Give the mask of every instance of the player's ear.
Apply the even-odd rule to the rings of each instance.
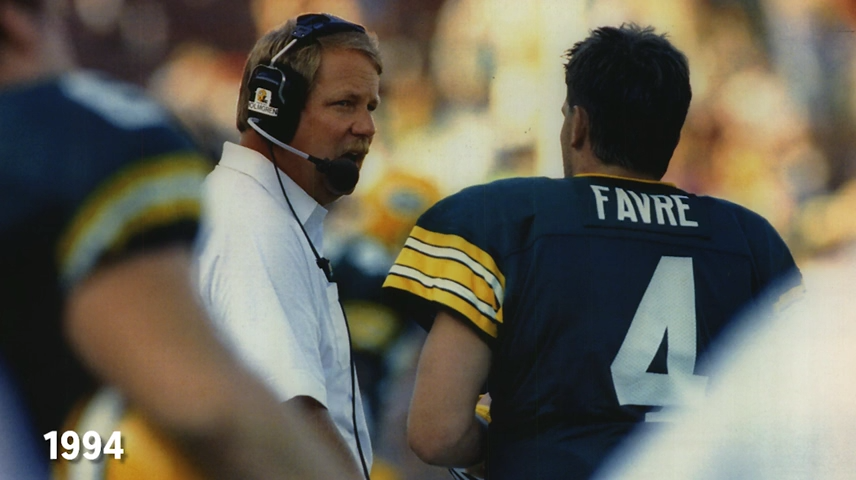
[[[571,145],[574,149],[578,149],[582,148],[588,138],[589,132],[589,116],[585,109],[578,105],[572,107],[571,116]]]
[[[11,49],[18,50],[35,48],[34,46],[39,38],[39,19],[36,14],[25,9],[9,1],[0,1],[0,49],[5,50]]]

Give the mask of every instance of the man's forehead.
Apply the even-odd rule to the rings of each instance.
[[[322,55],[322,61],[315,79],[315,88],[331,91],[337,91],[342,94],[364,95],[369,94],[377,95],[379,87],[379,75],[370,59],[358,51],[348,51],[342,50],[338,53],[329,55]]]
[[[322,70],[330,70],[344,68],[352,68],[367,69],[372,71],[379,76],[379,67],[373,59],[364,51],[352,48],[340,47],[322,48],[320,57],[319,72]]]

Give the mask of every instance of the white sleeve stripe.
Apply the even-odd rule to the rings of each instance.
[[[439,247],[425,243],[410,236],[404,245],[426,255],[438,258],[445,258],[455,260],[465,265],[477,275],[485,280],[492,289],[497,300],[498,304],[501,308],[504,298],[504,292],[501,283],[497,277],[480,263],[474,260],[465,253],[457,249],[449,247]]]
[[[441,262],[454,262],[468,268],[470,272],[474,273],[471,268],[467,265],[455,258],[451,258],[447,256],[436,256],[431,254],[424,251],[419,251],[406,245],[402,248],[408,248],[411,250],[417,251],[421,254],[427,257],[437,260]],[[493,295],[494,302],[501,308],[501,299],[497,297],[498,292],[494,288],[490,288]],[[449,280],[458,283],[462,283],[450,278]],[[487,280],[480,276],[485,282],[489,282]],[[418,270],[420,268],[412,267]]]
[[[413,268],[396,264],[390,270],[390,275],[396,275],[413,280],[423,285],[428,288],[436,288],[453,294],[475,307],[479,312],[498,324],[497,312],[488,304],[479,299],[473,292],[456,282],[446,279],[431,277]]]

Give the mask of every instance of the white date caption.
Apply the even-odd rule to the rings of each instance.
[[[120,459],[125,450],[121,446],[121,434],[118,430],[113,432],[104,444],[100,435],[94,431],[86,431],[81,438],[76,431],[64,431],[58,440],[58,431],[50,431],[42,437],[49,442],[49,453],[51,461],[58,459],[58,442],[63,449],[61,456],[67,460],[76,460],[83,449],[82,456],[88,460],[98,460],[102,456],[112,455],[116,459]]]

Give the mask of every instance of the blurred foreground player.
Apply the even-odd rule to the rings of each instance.
[[[691,98],[687,58],[653,29],[627,25],[600,28],[568,51],[565,78],[567,93],[560,136],[565,179],[519,178],[468,188],[440,202],[421,217],[384,284],[407,307],[416,310],[430,330],[421,354],[409,418],[408,442],[425,462],[461,468],[485,460],[487,479],[585,479],[638,424],[667,419],[671,409],[704,396],[708,378],[703,365],[705,352],[741,308],[756,301],[770,284],[778,283],[774,297],[802,289],[798,270],[786,245],[765,219],[741,207],[716,198],[696,196],[661,181],[679,139]],[[484,385],[492,398],[489,427],[472,413]]]
[[[0,363],[0,478],[22,480],[46,480],[48,476],[48,470],[43,460],[42,451],[31,434],[28,412],[24,409],[17,389],[9,380],[6,369]]]
[[[240,365],[218,341],[196,299],[190,280],[190,247],[196,232],[200,207],[199,188],[209,166],[165,112],[134,89],[94,73],[74,70],[61,23],[61,4],[47,0],[1,0],[0,5],[0,245],[0,354],[33,422],[21,444],[36,442],[44,447],[36,467],[45,469],[51,444],[41,437],[55,430],[62,436],[72,410],[104,384],[115,386],[144,420],[179,446],[201,478],[344,478],[336,461],[321,460],[314,434],[294,417],[288,417],[269,391]],[[125,455],[145,464],[147,455],[126,444]],[[72,466],[97,464],[79,456]]]

